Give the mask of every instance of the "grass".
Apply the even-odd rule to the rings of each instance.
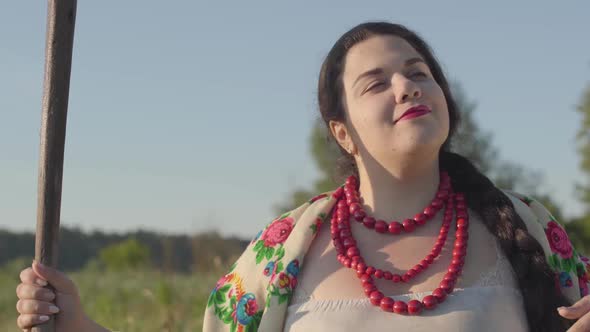
[[[108,272],[90,268],[69,274],[78,286],[82,298],[83,306],[89,317],[111,330],[128,332],[163,331],[201,331],[203,314],[208,296],[216,281],[225,271],[218,271],[202,274],[185,275],[173,274],[165,274],[149,269],[130,271]],[[13,264],[0,270],[0,331],[20,331],[16,325],[17,314],[15,307],[17,300],[15,289],[19,281],[18,277],[20,270],[27,264],[23,262],[22,266]]]

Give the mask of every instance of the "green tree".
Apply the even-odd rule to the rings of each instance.
[[[580,167],[585,176],[585,183],[576,183],[576,189],[580,201],[585,205],[586,213],[584,214],[590,214],[590,184],[588,180],[590,176],[590,85],[587,86],[577,110],[582,116],[581,126],[577,133],[578,151],[581,160]]]
[[[578,145],[578,152],[581,160],[580,165],[581,170],[585,177],[582,183],[576,183],[576,193],[579,200],[584,204],[584,214],[578,218],[576,218],[566,225],[568,232],[572,241],[577,248],[582,248],[581,250],[586,253],[590,253],[590,183],[589,179],[590,175],[590,83],[584,91],[576,111],[582,115],[582,120],[576,137]]]
[[[101,250],[99,254],[100,262],[108,269],[118,271],[130,269],[136,269],[148,267],[150,264],[150,251],[148,247],[134,238],[130,238],[125,241],[108,246]]]

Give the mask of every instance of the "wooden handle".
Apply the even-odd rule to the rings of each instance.
[[[42,107],[42,118],[40,138],[37,220],[35,248],[35,259],[46,266],[57,267],[59,227],[61,200],[64,150],[72,55],[77,0],[48,0],[48,8],[44,81]],[[55,332],[55,326],[53,315],[49,321],[41,325],[32,328],[31,332]]]

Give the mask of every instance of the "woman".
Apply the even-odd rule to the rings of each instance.
[[[322,66],[319,82],[319,104],[322,117],[344,154],[350,175],[342,187],[319,196],[276,219],[257,235],[228,273],[219,280],[209,298],[204,323],[204,331],[353,331],[364,329],[386,328],[402,331],[566,331],[590,331],[590,299],[587,295],[587,261],[572,248],[564,231],[538,202],[518,194],[498,189],[466,159],[450,151],[450,142],[459,122],[459,115],[442,70],[424,41],[403,26],[386,23],[366,23],[351,29],[336,42]],[[75,286],[60,272],[35,265],[21,274],[22,283],[17,287],[20,328],[25,329],[40,322],[39,315],[48,315],[53,296],[34,284],[34,280],[46,280],[57,289],[57,305],[63,310],[57,316],[58,331],[101,331],[81,310]]]

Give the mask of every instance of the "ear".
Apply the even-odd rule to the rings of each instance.
[[[356,148],[352,140],[347,128],[343,122],[331,120],[329,124],[330,129],[333,136],[341,147],[345,150],[350,154],[354,154],[356,152]]]

